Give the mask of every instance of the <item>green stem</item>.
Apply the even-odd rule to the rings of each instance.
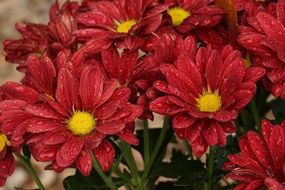
[[[170,119],[169,117],[165,117],[164,120],[163,126],[157,142],[153,151],[151,155],[150,159],[148,163],[145,167],[143,178],[145,179],[148,176],[151,169],[159,151],[164,140],[166,135],[169,128],[170,123]]]
[[[144,157],[145,165],[147,165],[149,161],[150,153],[149,137],[149,131],[148,120],[143,120],[144,126],[143,136],[144,142]]]
[[[35,181],[37,185],[40,190],[45,190],[45,188],[39,178],[36,172],[32,166],[31,162],[23,156],[19,154],[17,154],[17,156],[21,162],[31,175],[34,180]]]
[[[258,112],[255,100],[254,98],[250,104],[250,109],[253,115],[253,116],[255,123],[256,127],[257,125],[257,130],[261,136],[262,134],[262,132],[260,122],[259,112]]]
[[[97,172],[106,184],[110,189],[111,190],[116,190],[118,189],[115,184],[109,176],[108,178],[102,170],[99,164],[92,151],[90,149],[91,158],[92,156],[93,167]]]
[[[207,154],[207,177],[208,181],[206,185],[205,186],[205,190],[212,190],[212,180],[214,168],[214,160],[215,152],[215,148],[214,146],[210,146],[209,154]]]
[[[126,142],[122,142],[121,141],[120,146],[122,153],[123,154],[129,168],[134,178],[133,179],[135,180],[132,185],[136,187],[136,189],[141,190],[143,190],[144,183],[141,178],[138,171],[135,160],[134,159],[131,149],[131,146],[125,143]]]

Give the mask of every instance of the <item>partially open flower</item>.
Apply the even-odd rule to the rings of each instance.
[[[192,145],[193,151],[196,156],[200,156],[205,153],[209,145],[218,145],[222,146],[226,144],[226,133],[231,133],[235,131],[235,125],[233,120],[237,118],[239,111],[245,107],[253,97],[256,88],[255,82],[263,76],[264,72],[261,68],[256,68],[250,71],[245,68],[244,64],[239,52],[233,50],[229,45],[220,51],[201,48],[196,52],[196,47],[192,45],[194,54],[180,55],[177,61],[173,64],[161,64],[160,69],[167,81],[158,81],[154,83],[154,87],[166,94],[154,100],[150,105],[150,109],[155,112],[173,117],[173,128],[178,136],[189,141]]]
[[[263,138],[258,133],[251,131],[244,136],[239,139],[239,145],[241,153],[237,154],[228,155],[229,161],[224,165],[224,169],[231,172],[226,176],[241,183],[234,189],[244,190],[247,189],[254,190],[265,189],[266,187],[270,190],[284,190],[285,188],[285,123],[278,125],[272,125],[269,121],[265,120],[262,123],[262,132]]]

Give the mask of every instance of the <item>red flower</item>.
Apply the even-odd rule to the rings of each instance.
[[[285,28],[284,30],[285,22],[283,15],[285,14],[284,10],[285,0],[280,0],[277,4],[277,14],[272,15],[268,13],[264,12],[260,12],[254,17],[249,17],[247,20],[250,27],[245,26],[241,27],[241,33],[238,38],[238,42],[249,51],[252,55],[253,64],[257,65],[261,65],[266,68],[267,74],[265,80],[265,86],[271,91],[274,96],[278,97],[285,98],[285,54],[283,40],[285,36]]]
[[[20,110],[10,113],[8,109],[1,112],[8,117],[20,117],[17,113],[25,112],[30,118],[23,120],[15,129],[12,136],[21,137],[26,141],[34,158],[39,161],[53,161],[52,166],[57,172],[67,167],[75,165],[80,170],[83,175],[89,175],[92,168],[91,157],[88,150],[92,150],[103,170],[107,171],[110,167],[115,156],[114,148],[106,138],[110,135],[115,135],[127,142],[133,144],[137,144],[138,140],[127,125],[132,122],[140,115],[142,111],[140,107],[129,103],[130,90],[124,87],[118,88],[116,80],[108,80],[102,71],[99,67],[86,66],[83,70],[79,78],[68,70],[64,68],[60,70],[57,79],[56,90],[53,97],[46,95],[43,97],[45,101],[27,104],[24,102],[19,101],[16,107]],[[14,100],[2,102],[2,105],[12,104]],[[15,87],[14,91],[19,90]],[[19,106],[20,102],[22,106]]]
[[[173,117],[172,121],[174,130],[179,137],[188,140],[192,145],[193,151],[196,156],[200,156],[205,153],[209,145],[220,145],[222,146],[226,144],[226,133],[231,133],[235,131],[235,125],[233,121],[238,116],[238,112],[246,106],[252,98],[255,92],[256,87],[255,82],[262,77],[264,73],[263,69],[259,68],[246,69],[238,51],[234,51],[230,46],[226,46],[222,51],[212,50],[201,48],[196,52],[195,42],[192,47],[193,54],[180,55],[178,59],[174,64],[161,64],[160,69],[166,78],[166,81],[158,81],[154,83],[154,87],[166,94],[156,99],[150,103],[150,109],[155,112]]]
[[[229,160],[224,166],[224,169],[231,172],[227,175],[229,178],[242,182],[234,189],[248,189],[253,190],[262,189],[266,187],[271,190],[285,190],[284,182],[285,184],[285,123],[278,125],[272,125],[269,121],[265,120],[262,123],[262,130],[263,138],[255,132],[251,131],[244,136],[239,139],[239,145],[241,152],[238,154],[227,155]]]
[[[105,0],[101,1],[89,2],[88,4],[91,11],[85,12],[78,16],[77,19],[78,22],[83,24],[88,27],[93,27],[91,28],[85,28],[80,30],[75,33],[80,38],[86,36],[90,36],[94,33],[100,34],[95,38],[100,38],[104,37],[110,40],[116,40],[118,46],[125,48],[132,49],[136,49],[142,46],[144,42],[144,36],[153,32],[159,27],[162,19],[162,12],[167,9],[167,5],[157,5],[153,6],[152,4],[156,0],[145,1],[147,0],[140,0],[136,1],[128,0],[118,0],[108,1]]]
[[[48,29],[46,25],[38,24],[34,24],[30,23],[32,24],[16,24],[16,27],[23,37],[23,39],[13,40],[6,40],[3,42],[4,50],[6,53],[6,60],[10,62],[23,63],[28,56],[28,55],[33,54],[41,54],[45,51],[48,44]]]
[[[14,172],[15,168],[15,160],[12,154],[12,150],[11,149],[9,140],[8,140],[6,135],[2,134],[0,130],[0,168],[0,187],[5,185],[6,179]]]
[[[24,64],[26,59],[30,55],[42,55],[46,54],[49,56],[54,58],[58,52],[66,48],[74,50],[76,48],[75,41],[75,37],[73,31],[77,29],[77,24],[74,18],[77,13],[78,9],[78,3],[68,1],[60,8],[57,1],[52,7],[50,11],[50,21],[48,25],[38,24],[28,23],[30,24],[16,24],[16,28],[21,34],[23,38],[16,40],[5,40],[3,43],[6,54],[6,60],[10,62],[15,62],[20,64]]]
[[[197,0],[193,1],[183,0],[164,0],[165,3],[169,5],[169,9],[167,10],[167,14],[169,15],[172,25],[177,28],[177,30],[183,33],[186,33],[195,28],[203,27],[203,28],[207,27],[211,27],[219,23],[220,21],[223,17],[224,12],[219,8],[211,1],[207,0]]]

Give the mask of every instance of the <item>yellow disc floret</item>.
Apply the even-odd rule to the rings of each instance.
[[[171,17],[173,26],[178,26],[182,24],[184,20],[190,16],[191,16],[191,13],[188,11],[182,8],[178,7],[175,7],[168,9],[167,12]]]
[[[92,114],[88,113],[89,112],[78,111],[76,112],[74,112],[74,113],[70,119],[68,121],[68,127],[72,132],[73,134],[78,135],[84,135],[88,134],[93,131],[96,126],[96,121]]]
[[[7,136],[1,133],[0,134],[0,153],[6,146],[10,146],[10,142],[7,137]]]
[[[122,33],[129,33],[129,30],[136,24],[136,20],[132,19],[131,20],[127,20],[121,23],[117,26],[117,32]]]
[[[222,106],[222,101],[220,96],[218,92],[219,91],[211,92],[211,90],[209,90],[205,92],[196,99],[197,101],[197,108],[202,112],[215,112],[220,110]]]

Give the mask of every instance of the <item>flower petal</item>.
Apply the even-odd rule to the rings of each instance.
[[[97,149],[93,149],[94,156],[95,156],[103,171],[108,171],[112,165],[113,161],[115,157],[115,151],[112,145],[108,141],[104,140]]]
[[[56,163],[61,167],[67,167],[71,165],[76,159],[82,150],[84,145],[84,140],[80,138],[72,137],[66,141],[59,149],[56,155]]]

